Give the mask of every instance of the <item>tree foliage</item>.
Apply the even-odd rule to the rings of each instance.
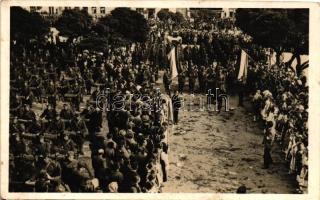
[[[29,39],[40,37],[44,35],[49,32],[49,23],[40,16],[40,14],[36,13],[31,13],[28,11],[20,7],[11,7],[10,12],[10,35],[13,40],[25,41]]]
[[[254,42],[265,47],[274,49],[278,53],[285,51],[289,51],[299,55],[308,53],[308,42],[309,26],[308,21],[309,17],[309,13],[307,9],[241,9],[237,9],[236,14],[236,25],[245,33],[252,36]]]
[[[170,11],[166,9],[162,9],[157,13],[157,17],[162,21],[168,21],[168,19],[170,19],[174,22],[178,24],[182,23],[186,21],[183,15],[179,12],[175,12],[175,13]]]
[[[148,39],[147,38],[150,28],[148,24],[146,19],[142,15],[135,11],[128,8],[117,8],[112,11],[111,10],[111,15],[105,16],[107,17],[102,18],[98,21],[101,30],[107,31],[113,35],[120,35],[125,39],[135,42],[144,42]]]
[[[60,35],[69,37],[73,38],[74,37],[83,36],[89,33],[91,27],[92,21],[92,17],[89,15],[87,11],[83,10],[73,9],[65,9],[62,14],[57,20],[55,24],[55,27],[60,31]]]
[[[161,9],[157,14],[157,16],[159,19],[159,20],[163,21],[167,21],[171,16],[169,10],[165,9]]]

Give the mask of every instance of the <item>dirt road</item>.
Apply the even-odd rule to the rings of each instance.
[[[181,111],[179,124],[174,127],[169,137],[169,157],[170,161],[169,180],[163,187],[163,192],[205,192],[234,193],[240,185],[245,184],[247,188],[247,193],[293,193],[295,188],[292,175],[288,175],[288,171],[279,149],[277,147],[272,154],[275,163],[268,170],[262,169],[263,163],[263,159],[262,130],[258,123],[252,121],[252,116],[243,108],[236,107],[237,98],[232,96],[230,100],[231,107],[235,107],[233,111],[220,113],[204,111]]]

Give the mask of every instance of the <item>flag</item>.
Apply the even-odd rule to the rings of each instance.
[[[178,74],[176,63],[176,60],[175,47],[173,47],[167,55],[170,65],[171,78],[173,78],[171,79],[175,78]]]
[[[243,49],[241,52],[241,56],[240,67],[238,77],[237,79],[240,80],[240,79],[245,82],[247,77],[248,60],[248,55]]]

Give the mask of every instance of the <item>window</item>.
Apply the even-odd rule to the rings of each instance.
[[[92,14],[96,14],[97,12],[97,8],[96,7],[92,7]]]
[[[136,11],[141,14],[145,13],[144,12],[144,8],[137,8]]]
[[[100,7],[100,12],[101,14],[105,14],[105,11],[106,13],[105,7]]]
[[[88,12],[88,7],[83,7],[83,10],[87,12]]]
[[[36,12],[36,7],[32,6],[30,8],[30,12]]]
[[[54,7],[49,7],[49,15],[55,14],[54,13]]]
[[[148,9],[148,18],[154,18],[155,16],[155,9]]]

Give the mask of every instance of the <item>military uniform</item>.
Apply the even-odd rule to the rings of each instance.
[[[194,93],[195,91],[195,85],[198,74],[198,70],[196,65],[194,65],[191,69],[189,75],[189,91],[190,93]]]
[[[165,71],[164,75],[163,76],[163,81],[165,89],[167,94],[170,95],[170,86],[172,81],[170,75],[168,71]]]

